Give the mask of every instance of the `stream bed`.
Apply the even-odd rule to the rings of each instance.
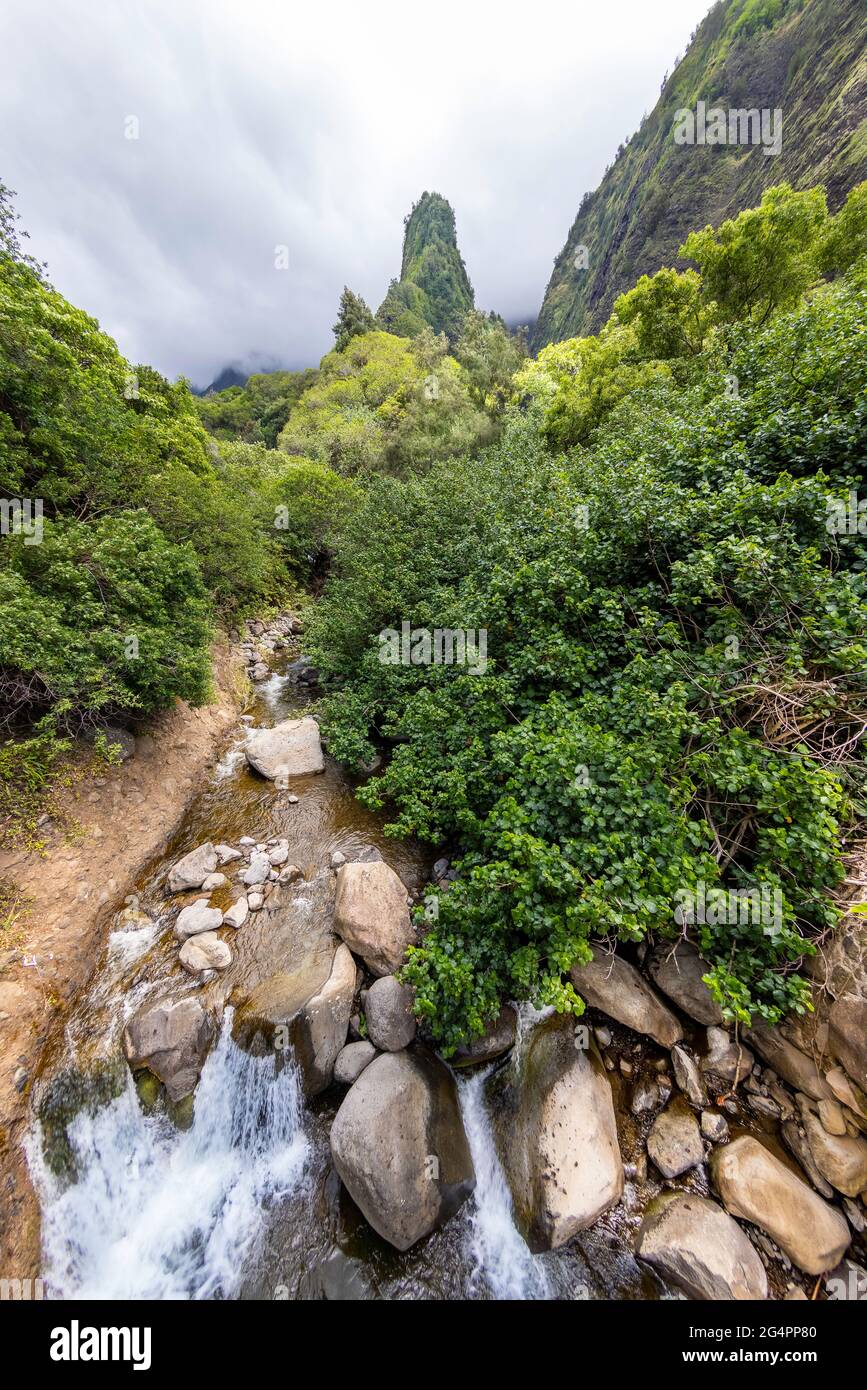
[[[231,1039],[231,1007],[202,1071],[191,1113],[170,1115],[164,1106],[146,1106],[123,1056],[120,1037],[127,1019],[156,991],[189,994],[197,985],[178,967],[167,902],[167,870],[184,851],[204,841],[237,843],[241,836],[285,836],[307,880],[327,871],[334,850],[352,859],[375,848],[414,894],[427,882],[431,857],[422,846],[384,836],[382,819],[358,805],[352,779],[329,758],[321,775],[298,778],[283,792],[248,769],[242,748],[248,725],[237,725],[204,793],[190,809],[166,853],[136,887],[135,903],[152,921],[112,931],[92,979],[47,1047],[40,1070],[29,1160],[43,1210],[43,1278],[52,1298],[157,1299],[537,1299],[656,1298],[667,1294],[663,1284],[631,1254],[642,1203],[628,1176],[623,1202],[560,1251],[532,1255],[513,1220],[511,1199],[493,1134],[497,1065],[457,1075],[458,1096],[476,1175],[476,1191],[449,1223],[401,1254],[370,1229],[333,1171],[327,1135],[345,1091],[337,1085],[305,1104],[295,1068],[241,1051]],[[270,725],[308,709],[310,697],[279,670],[258,686],[250,715],[255,726]],[[538,1017],[523,1009],[516,1055]]]

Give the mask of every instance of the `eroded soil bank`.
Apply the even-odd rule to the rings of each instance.
[[[107,766],[101,776],[81,783],[64,798],[63,811],[77,828],[73,836],[47,825],[42,852],[7,852],[0,854],[0,874],[19,889],[27,909],[12,930],[12,943],[0,952],[0,1270],[25,1279],[39,1274],[39,1211],[20,1144],[26,1128],[30,1079],[47,1038],[96,965],[109,923],[150,861],[164,853],[186,809],[201,791],[220,745],[250,694],[241,651],[223,640],[214,648],[214,698],[211,704],[196,710],[181,702],[154,721],[147,734],[137,738],[135,756],[117,766]]]

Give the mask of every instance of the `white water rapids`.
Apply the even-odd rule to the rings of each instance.
[[[303,1129],[303,1109],[295,1068],[286,1066],[276,1075],[274,1057],[252,1058],[233,1045],[227,1018],[218,1043],[204,1067],[196,1095],[194,1121],[189,1131],[178,1133],[166,1118],[144,1115],[132,1079],[118,1098],[94,1114],[80,1112],[68,1129],[80,1178],[66,1187],[45,1169],[36,1141],[30,1154],[43,1202],[44,1280],[55,1296],[103,1299],[161,1299],[231,1297],[237,1293],[245,1268],[264,1235],[267,1204],[292,1192],[302,1183],[311,1147]]]

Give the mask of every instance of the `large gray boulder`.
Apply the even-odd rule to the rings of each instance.
[[[377,979],[367,992],[364,1007],[368,1036],[372,1044],[381,1051],[396,1052],[409,1045],[416,1033],[416,1022],[413,1011],[414,999],[413,991],[398,981],[395,976],[389,975]]]
[[[593,960],[586,964],[573,966],[569,973],[571,981],[577,991],[591,1006],[602,1010],[611,1017],[637,1032],[651,1037],[662,1046],[670,1048],[683,1038],[683,1030],[679,1021],[638,971],[628,962],[598,947],[593,947]]]
[[[776,1028],[757,1021],[753,1027],[744,1030],[745,1039],[772,1069],[784,1080],[797,1090],[818,1101],[829,1099],[832,1095],[831,1090],[811,1058],[797,1048],[780,1034]]]
[[[197,999],[188,997],[176,1001],[168,1000],[143,1006],[128,1023],[123,1035],[124,1051],[132,1069],[146,1068],[164,1084],[171,1101],[179,1101],[194,1090],[215,1031],[213,1020]]]
[[[218,856],[214,846],[209,842],[198,847],[176,862],[169,871],[168,888],[171,894],[201,887],[204,882],[217,868]]]
[[[662,943],[651,953],[648,963],[648,970],[657,987],[683,1011],[698,1022],[706,1026],[720,1026],[723,1022],[722,1012],[702,978],[711,969],[691,942],[682,939],[676,943]]]
[[[668,1192],[654,1200],[647,1209],[637,1239],[636,1254],[655,1268],[663,1278],[677,1285],[691,1298],[701,1300],[764,1300],[768,1291],[767,1278],[762,1261],[746,1235],[732,1218],[716,1203],[702,1196]]]
[[[408,908],[406,889],[397,874],[384,861],[346,863],[338,871],[334,915],[334,928],[354,953],[362,958],[375,975],[393,974],[403,964],[407,946],[416,940]]]
[[[308,717],[286,720],[269,729],[256,730],[249,735],[244,750],[248,763],[262,775],[271,780],[321,773],[325,766],[318,725],[315,719]]]
[[[827,1203],[756,1139],[750,1136],[740,1136],[728,1145],[714,1149],[711,1159],[711,1170],[714,1183],[727,1210],[733,1216],[757,1225],[775,1241],[795,1265],[808,1274],[819,1275],[836,1266],[850,1242],[850,1230],[842,1213]]]
[[[647,1143],[648,1154],[665,1178],[673,1178],[702,1163],[704,1159],[704,1148],[698,1122],[695,1116],[683,1103],[673,1102],[657,1116],[649,1133]]]
[[[370,1225],[390,1244],[405,1251],[452,1216],[475,1188],[475,1176],[452,1077],[446,1065],[424,1049],[378,1055],[363,1071],[349,1091],[333,1122],[330,1139],[332,1156],[337,1173]]]
[[[507,1086],[497,1118],[499,1146],[512,1192],[516,1219],[533,1250],[557,1248],[594,1222],[622,1197],[624,1178],[610,1084],[598,1054],[578,1046],[573,1021],[556,1016],[536,1026],[523,1058],[516,1083]]]

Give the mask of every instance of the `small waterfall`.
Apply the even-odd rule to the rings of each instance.
[[[471,1255],[473,1266],[470,1282],[472,1291],[486,1290],[494,1299],[511,1300],[542,1299],[549,1296],[548,1283],[541,1261],[533,1256],[515,1225],[511,1195],[495,1145],[485,1095],[486,1082],[493,1069],[487,1068],[458,1077],[458,1092],[462,1116],[476,1175],[476,1184],[471,1215]]]
[[[143,1115],[131,1076],[123,1094],[95,1114],[79,1113],[68,1130],[81,1180],[65,1187],[45,1169],[37,1138],[31,1146],[31,1164],[43,1197],[44,1280],[54,1296],[105,1299],[168,1299],[234,1297],[265,1232],[269,1204],[291,1194],[302,1182],[311,1146],[302,1128],[303,1107],[296,1069],[288,1065],[276,1073],[274,1057],[253,1058],[233,1045],[228,1013],[217,1045],[204,1066],[195,1099],[195,1118],[189,1131],[178,1133],[165,1116]]]

